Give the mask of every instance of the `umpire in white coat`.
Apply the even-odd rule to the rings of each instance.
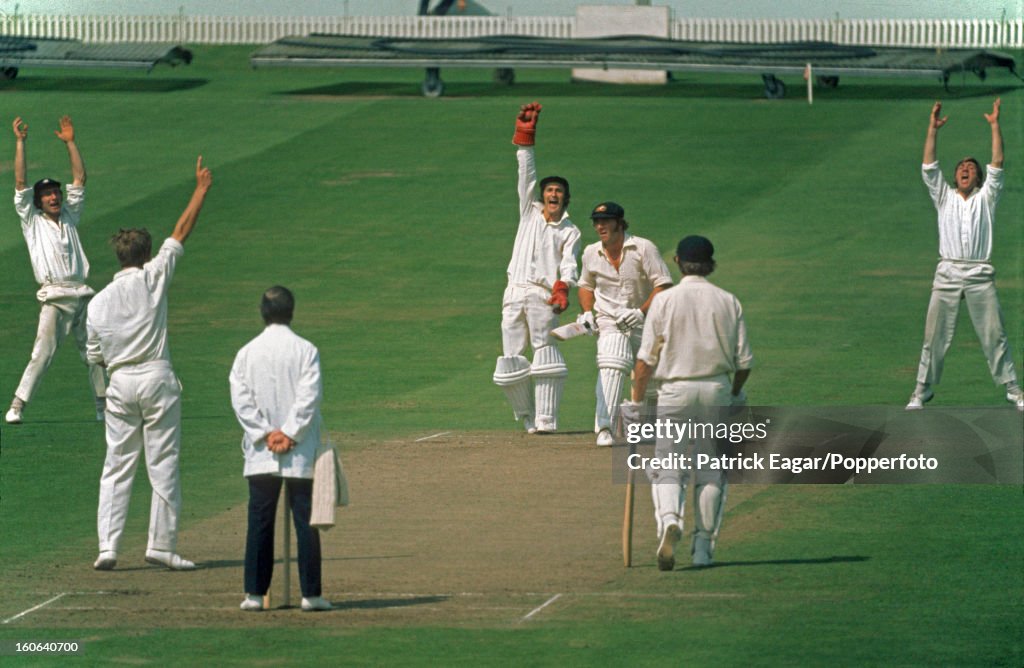
[[[244,583],[246,596],[241,605],[241,610],[258,611],[271,583],[274,560],[274,532],[277,504],[283,482],[291,505],[297,540],[298,564],[303,611],[329,610],[332,605],[321,597],[321,552],[319,532],[310,526],[315,455],[320,439],[322,385],[318,350],[313,344],[295,334],[290,327],[294,310],[294,297],[286,287],[274,286],[263,294],[260,312],[266,325],[262,333],[243,347],[236,356],[229,377],[233,410],[243,430],[244,475],[249,483],[248,527],[245,556]]]

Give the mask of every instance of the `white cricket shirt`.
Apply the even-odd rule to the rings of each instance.
[[[87,356],[91,363],[105,363],[112,374],[120,366],[162,360],[170,362],[167,331],[167,293],[177,260],[184,252],[183,246],[171,237],[164,241],[157,254],[141,268],[129,266],[115,274],[111,283],[93,297],[89,304],[87,324],[88,333]]]
[[[992,248],[992,231],[995,210],[1003,187],[1003,169],[987,165],[985,182],[965,200],[955,189],[949,186],[944,179],[938,162],[922,165],[922,176],[938,214],[939,250],[940,257],[945,260],[977,261],[986,262],[990,260]]]
[[[516,153],[519,166],[518,173],[518,190],[521,215],[513,250],[513,254],[507,269],[509,286],[539,286],[550,291],[558,279],[571,287],[576,285],[578,277],[577,262],[579,255],[581,233],[565,212],[559,221],[549,223],[543,216],[542,204],[533,197],[537,179],[533,147],[520,147]]]
[[[84,186],[68,185],[66,189],[66,198],[62,205],[58,223],[51,221],[34,204],[34,190],[30,188],[15,191],[14,204],[21,223],[23,235],[27,244],[35,278],[40,285],[56,283],[84,283],[89,274],[89,264],[80,242],[77,229],[84,204]]]
[[[668,268],[656,246],[647,239],[632,235],[627,232],[624,239],[620,264],[617,270],[606,255],[601,242],[590,244],[584,249],[582,259],[582,271],[578,286],[593,291],[595,296],[595,310],[597,314],[615,318],[624,310],[641,307],[655,287],[672,283],[672,279]]]
[[[705,278],[697,276],[684,276],[679,284],[655,295],[646,317],[641,345],[636,357],[655,368],[653,377],[659,381],[693,380],[727,374],[752,367],[753,359],[740,303],[734,295],[714,285]]]

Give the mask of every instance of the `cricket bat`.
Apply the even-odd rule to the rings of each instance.
[[[588,326],[577,322],[572,322],[556,328],[551,331],[551,336],[562,341],[566,341],[580,336],[593,335],[594,331]]]
[[[635,472],[631,467],[627,474],[627,479],[624,516],[622,534],[622,544],[624,567],[631,568],[632,552],[632,535],[634,508],[634,476]]]

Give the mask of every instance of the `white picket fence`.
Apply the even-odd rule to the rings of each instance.
[[[429,17],[407,16],[377,17],[328,16],[312,17],[238,17],[178,15],[156,16],[61,16],[31,15],[0,15],[0,35],[81,39],[87,42],[171,42],[181,44],[265,44],[284,36],[316,32],[416,38],[458,38],[505,34],[558,38],[573,38],[576,18],[567,16],[545,17]],[[810,20],[800,19],[750,20],[680,18],[672,20],[670,37],[681,40],[762,43],[801,41],[824,41],[854,45],[942,48],[1024,48],[1024,19],[1004,20],[906,20],[862,19]]]

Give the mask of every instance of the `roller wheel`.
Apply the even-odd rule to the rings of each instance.
[[[771,74],[762,75],[764,86],[764,93],[766,98],[771,99],[782,99],[785,95],[785,85],[782,81]]]
[[[439,68],[427,68],[426,75],[421,87],[422,94],[427,97],[435,98],[441,96],[444,91],[444,84],[440,77]]]

